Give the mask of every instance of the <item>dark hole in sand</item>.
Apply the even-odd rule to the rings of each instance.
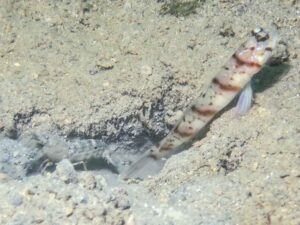
[[[116,167],[108,162],[106,159],[102,158],[91,158],[86,162],[86,166],[87,170],[107,170],[113,173],[117,174],[119,173]],[[76,170],[85,170],[83,162],[81,165],[81,163],[79,164],[74,166]]]
[[[78,171],[82,171],[89,170],[87,171],[105,170],[115,174],[119,174],[119,172],[115,166],[109,163],[106,159],[102,158],[92,158],[85,162],[74,163],[74,169]],[[44,157],[34,162],[31,162],[30,168],[28,169],[27,174],[28,176],[43,172],[44,171],[51,172],[51,173],[55,171],[56,167],[56,163],[51,163],[49,160],[47,165],[46,158]]]

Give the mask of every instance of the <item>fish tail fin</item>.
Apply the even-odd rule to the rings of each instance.
[[[164,160],[163,159],[159,159],[154,156],[150,154],[146,154],[139,159],[130,166],[125,172],[120,175],[122,179],[126,180],[132,178],[136,178],[143,179],[150,175],[153,175],[159,172],[162,168],[164,164]]]

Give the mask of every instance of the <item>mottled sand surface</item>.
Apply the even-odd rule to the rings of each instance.
[[[161,10],[166,1],[104,0],[75,1],[0,0],[0,200],[0,224],[19,225],[43,224],[160,225],[288,224],[300,225],[300,2],[296,0],[273,0],[269,1],[247,0],[236,1],[220,0],[201,1],[193,14],[184,16],[162,15]],[[250,30],[258,26],[266,27],[275,22],[281,37],[271,65],[267,65],[253,81],[256,92],[253,106],[247,114],[241,117],[235,117],[232,106],[213,122],[204,138],[194,143],[189,149],[170,158],[160,173],[143,181],[121,181],[116,171],[122,171],[143,151],[168,133],[185,107],[195,99],[229,57],[249,35]],[[50,159],[55,165],[44,166]],[[88,170],[84,171],[81,162],[85,162]],[[73,163],[80,164],[74,170]]]

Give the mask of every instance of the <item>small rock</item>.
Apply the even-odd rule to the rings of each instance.
[[[5,127],[3,123],[0,121],[0,131],[3,131]]]
[[[171,111],[168,111],[167,114],[166,119],[166,123],[169,125],[174,126],[174,124],[176,124],[178,120],[182,117],[183,113],[184,112],[179,110],[175,112]]]
[[[102,70],[108,70],[113,69],[114,65],[114,62],[110,60],[102,60],[104,61],[100,61],[97,65],[97,67],[98,67]]]
[[[30,188],[26,188],[23,193],[23,195],[27,197],[27,198],[31,198],[29,197],[32,196],[36,194],[34,190]]]
[[[115,207],[118,208],[122,209],[123,210],[129,209],[131,206],[130,202],[126,199],[120,198],[122,199],[118,199],[116,202]]]
[[[95,216],[93,210],[89,209],[85,210],[83,213],[84,217],[85,217],[90,220],[92,220]]]
[[[124,225],[136,225],[135,219],[133,215],[134,214],[131,214],[126,222],[126,224]]]
[[[148,65],[143,65],[141,68],[141,74],[144,75],[151,75],[152,73],[152,68]]]
[[[111,84],[107,81],[106,81],[101,84],[105,87],[111,86],[109,85]]]
[[[96,179],[93,174],[89,173],[86,173],[81,177],[80,182],[84,188],[89,189],[87,190],[92,190],[96,188],[97,184]]]
[[[21,205],[23,203],[23,199],[21,195],[17,194],[13,195],[10,199],[10,203],[14,206],[16,207]]]
[[[96,217],[92,219],[92,224],[103,224],[104,223],[103,218],[104,217]]]
[[[10,178],[7,174],[3,173],[0,172],[0,182],[3,183],[8,181],[9,179],[10,181]]]
[[[287,43],[283,42],[285,41],[280,41],[274,50],[274,51],[269,63],[272,67],[273,66],[279,65],[289,60],[290,56],[290,54]]]
[[[56,168],[55,175],[56,176],[61,180],[66,183],[77,183],[78,181],[77,174],[72,164],[68,159],[65,159],[63,160],[57,164]]]
[[[70,205],[72,206],[67,206],[65,209],[65,213],[66,217],[68,217],[72,215],[74,211],[75,207],[74,205]]]
[[[92,220],[97,217],[101,217],[107,213],[107,211],[103,206],[99,205],[98,204],[97,208],[91,208],[87,209],[83,212],[83,216],[88,219],[91,220]]]
[[[85,193],[79,192],[81,193],[77,193],[76,196],[74,194],[72,197],[73,202],[78,205],[81,204],[87,204],[89,201],[89,196]]]
[[[259,163],[258,162],[254,162],[252,165],[252,170],[254,171],[258,169],[259,165]]]
[[[231,26],[227,26],[223,25],[224,26],[220,29],[219,34],[224,37],[233,37],[235,36],[235,32],[233,30]]]
[[[32,222],[35,224],[42,224],[44,221],[44,219],[42,218],[35,218]]]

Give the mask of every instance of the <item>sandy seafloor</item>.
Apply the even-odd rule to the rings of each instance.
[[[167,225],[280,224],[300,225],[300,5],[298,0],[272,0],[268,1],[248,0],[206,0],[197,10],[196,14],[185,17],[177,17],[170,15],[160,15],[161,1],[120,0],[112,1],[97,0],[81,1],[0,0],[0,187],[0,224],[18,225],[41,224]],[[231,107],[213,122],[204,139],[196,142],[187,150],[170,158],[160,173],[143,181],[129,182],[121,181],[115,171],[122,170],[144,150],[167,134],[184,108],[195,99],[229,57],[249,35],[250,30],[257,26],[267,26],[273,22],[278,26],[280,41],[276,50],[276,62],[266,67],[254,81],[256,92],[253,106],[247,114],[241,117],[235,117]],[[60,163],[45,171],[40,170],[41,162],[47,158]],[[73,162],[88,161],[88,170],[75,170],[70,162],[66,158]]]

